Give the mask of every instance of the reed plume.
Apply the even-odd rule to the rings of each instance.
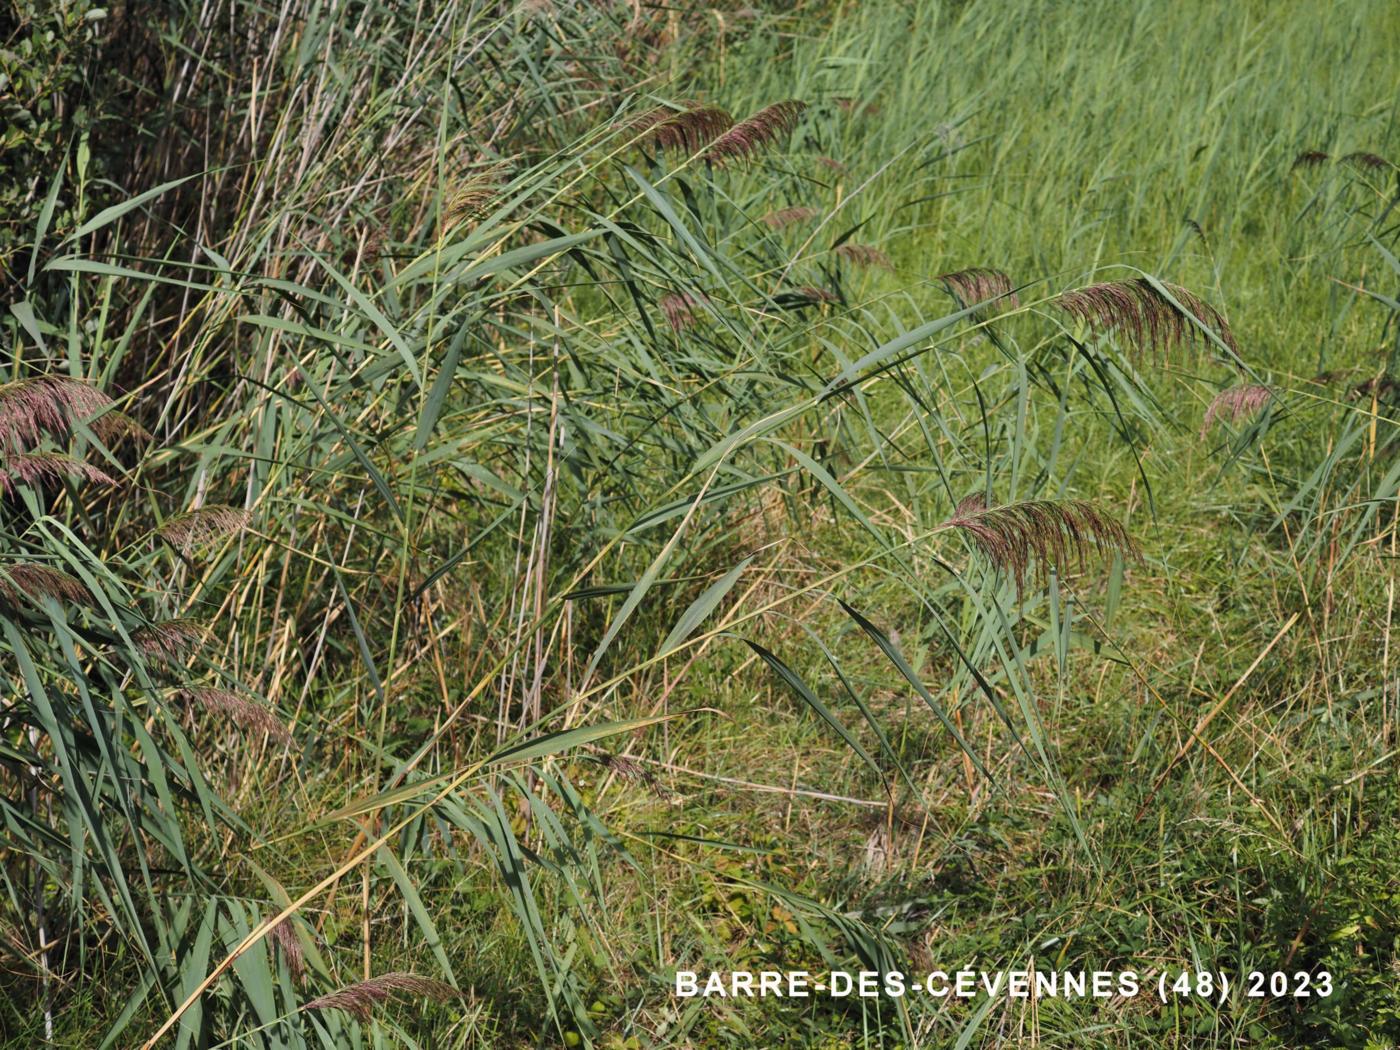
[[[156,530],[156,534],[184,553],[188,553],[208,543],[234,534],[247,527],[251,519],[250,511],[221,505],[210,505],[184,513],[172,518]]]
[[[77,603],[90,601],[91,596],[86,587],[78,580],[64,572],[44,565],[25,563],[14,563],[0,568],[0,599],[13,606],[19,605],[22,599],[26,597],[36,602],[46,598]]]
[[[172,663],[183,660],[202,642],[205,632],[201,625],[191,619],[179,618],[157,622],[140,628],[131,633],[131,640],[138,650],[149,660],[164,663]]]
[[[887,255],[881,250],[873,246],[851,242],[845,242],[833,249],[836,254],[855,265],[870,266],[887,270],[893,270],[893,264]]]
[[[33,446],[43,433],[69,434],[74,421],[96,414],[111,405],[111,400],[97,388],[77,380],[54,375],[0,384],[0,445],[17,449]]]
[[[491,203],[498,197],[501,191],[501,183],[506,179],[507,169],[504,164],[494,164],[468,176],[454,187],[444,202],[442,212],[442,227],[446,229],[474,219]]]
[[[1197,340],[1202,327],[1212,332],[1232,351],[1238,348],[1228,323],[1216,309],[1186,289],[1173,285],[1163,285],[1181,309],[1144,277],[1098,284],[1064,292],[1052,302],[1096,331],[1116,333],[1126,338],[1135,348],[1145,347],[1155,352]]]
[[[150,441],[152,436],[138,421],[126,414],[116,410],[110,410],[88,424],[89,428],[102,443],[109,445],[128,438],[137,441]]]
[[[1268,386],[1246,384],[1222,390],[1211,401],[1204,416],[1199,436],[1204,438],[1213,425],[1220,420],[1227,418],[1234,424],[1257,415],[1269,402],[1273,394]]]
[[[760,217],[759,221],[773,228],[777,229],[798,223],[807,222],[817,217],[820,213],[814,208],[802,206],[796,206],[772,211]]]
[[[1074,500],[1060,501],[1034,500],[987,508],[981,494],[964,498],[944,525],[962,532],[998,571],[1008,573],[1020,594],[1030,579],[1043,577],[1050,566],[1084,571],[1091,556],[1118,553],[1130,558],[1138,558],[1138,548],[1126,529],[1091,503]]]
[[[858,100],[847,97],[837,97],[835,101],[837,106],[845,113],[857,116],[875,116],[881,112],[881,106],[877,103],[873,102],[861,104]]]
[[[768,106],[732,126],[715,140],[706,152],[706,156],[720,163],[736,159],[747,159],[792,132],[807,105],[799,100],[785,100]]]
[[[115,479],[103,470],[82,460],[61,453],[31,452],[9,456],[0,461],[0,493],[7,495],[12,493],[17,484],[38,488],[46,482],[60,482],[64,480],[109,485],[115,484]]]
[[[374,977],[316,998],[305,1004],[303,1009],[310,1010],[339,1009],[345,1011],[363,1023],[370,1020],[374,1007],[389,1000],[396,991],[414,997],[442,1001],[459,998],[461,993],[444,982],[409,973],[395,972]]]
[[[1326,152],[1318,150],[1308,150],[1299,153],[1294,160],[1290,170],[1296,170],[1300,168],[1313,168],[1318,167],[1330,160],[1330,155]]]
[[[733,118],[728,112],[717,106],[694,104],[688,108],[678,110],[663,106],[647,111],[625,126],[625,130],[634,136],[650,142],[661,149],[676,149],[693,154],[719,138],[733,126]]]
[[[1372,170],[1379,170],[1395,166],[1389,160],[1377,154],[1363,151],[1349,153],[1341,159],[1345,162],[1360,167]]]
[[[211,687],[199,687],[181,690],[186,701],[206,711],[228,715],[239,728],[264,733],[277,744],[291,744],[293,738],[289,729],[269,709],[230,690]]]
[[[939,275],[938,280],[944,283],[950,293],[963,308],[1003,300],[1012,308],[1019,305],[1012,280],[1006,273],[995,269],[980,267],[975,267]]]
[[[658,303],[668,323],[673,330],[680,331],[693,327],[702,317],[703,304],[707,301],[703,296],[689,293],[674,293],[663,297]]]
[[[305,982],[306,968],[303,948],[295,928],[293,918],[290,916],[272,927],[268,934],[269,939],[286,963],[293,983],[300,985]]]

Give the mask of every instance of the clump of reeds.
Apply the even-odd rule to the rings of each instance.
[[[165,663],[171,663],[183,660],[202,642],[205,632],[203,627],[193,620],[180,618],[157,622],[137,629],[131,633],[131,639],[136,648],[149,660]]]
[[[1021,593],[1032,576],[1043,576],[1050,566],[1081,571],[1087,567],[1091,555],[1119,554],[1136,559],[1139,549],[1125,527],[1089,502],[1074,500],[1061,501],[1033,500],[993,507],[986,506],[984,498],[979,494],[964,498],[944,525],[962,532],[996,569],[1010,575]]]
[[[14,563],[0,567],[0,598],[12,606],[19,604],[24,597],[37,602],[45,598],[78,603],[90,601],[91,596],[87,588],[78,580],[63,571],[39,564],[25,563]]]
[[[660,300],[659,305],[670,327],[677,332],[694,326],[702,318],[705,300],[702,295],[687,293],[674,293],[665,296]]]
[[[1234,424],[1257,415],[1269,402],[1273,395],[1271,390],[1266,385],[1246,384],[1223,390],[1214,397],[1207,408],[1200,431],[1201,437],[1205,436],[1214,424],[1220,420],[1228,418]]]
[[[874,246],[852,242],[845,242],[834,248],[835,254],[855,265],[868,266],[889,270],[893,270],[893,265],[887,254]]]
[[[9,456],[0,461],[0,492],[9,495],[18,483],[36,488],[47,482],[60,482],[64,480],[108,485],[115,484],[115,479],[105,471],[84,461],[62,453],[42,452],[30,452]]]
[[[773,228],[778,229],[798,223],[811,221],[820,214],[816,209],[804,206],[795,206],[772,211],[760,217],[759,221]]]
[[[186,701],[204,710],[229,715],[238,727],[264,733],[275,742],[283,745],[291,743],[293,738],[289,729],[267,708],[231,690],[212,687],[197,687],[182,690],[182,694]]]
[[[937,279],[942,282],[963,308],[1004,300],[1006,305],[1014,308],[1019,305],[1012,280],[1005,272],[991,268],[975,267],[939,275]]]
[[[316,998],[305,1004],[303,1009],[309,1010],[342,1009],[363,1023],[371,1018],[374,1007],[387,1001],[397,992],[413,997],[444,1001],[460,997],[460,992],[444,982],[409,973],[395,972],[374,977]]]
[[[729,128],[712,143],[706,152],[707,157],[720,163],[730,160],[746,159],[791,133],[806,108],[806,104],[799,100],[785,100],[767,106]]]
[[[233,535],[247,527],[251,519],[250,511],[223,505],[208,505],[171,518],[156,530],[156,534],[184,553],[188,553],[213,541]]]
[[[58,376],[44,376],[0,385],[0,446],[16,449],[26,448],[37,442],[44,433],[69,434],[75,421],[94,415],[111,406],[111,400],[100,390],[82,381]]]
[[[1159,351],[1197,340],[1203,328],[1211,332],[1231,351],[1238,348],[1228,323],[1215,308],[1188,290],[1174,285],[1162,285],[1169,295],[1164,294],[1145,277],[1097,284],[1064,292],[1052,302],[1096,331],[1117,333],[1136,347]]]

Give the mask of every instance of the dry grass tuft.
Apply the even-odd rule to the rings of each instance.
[[[957,301],[965,308],[981,303],[989,303],[995,300],[1006,300],[1006,305],[1014,308],[1019,304],[1011,277],[1002,271],[989,268],[975,267],[940,275],[937,280],[942,281]]]
[[[44,432],[66,434],[71,431],[73,422],[96,414],[111,405],[111,400],[98,389],[84,382],[56,375],[0,384],[0,445],[16,449],[32,446]]]
[[[772,211],[760,217],[759,221],[775,229],[779,229],[798,223],[808,222],[816,218],[820,214],[817,209],[804,206],[796,206]]]
[[[876,267],[887,270],[893,270],[893,264],[887,255],[881,250],[873,246],[851,242],[845,242],[834,249],[835,254],[855,265]]]
[[[156,530],[156,534],[183,552],[188,553],[210,542],[238,533],[247,527],[251,519],[250,511],[221,505],[209,505],[172,518]]]
[[[1234,424],[1257,415],[1269,402],[1273,394],[1269,387],[1255,384],[1247,384],[1226,389],[1217,394],[1210,403],[1203,418],[1200,434],[1203,439],[1213,425],[1220,420],[1227,418]]]
[[[310,1010],[337,1009],[344,1010],[362,1022],[369,1022],[374,1007],[389,1000],[394,992],[401,992],[409,996],[437,1001],[446,1001],[460,997],[461,993],[444,982],[408,973],[395,972],[368,979],[314,999],[304,1005],[303,1009]]]
[[[979,494],[962,500],[944,525],[962,531],[997,569],[1010,575],[1020,593],[1032,577],[1043,577],[1050,566],[1083,571],[1091,554],[1118,553],[1130,558],[1139,557],[1138,547],[1124,527],[1086,501],[1026,501],[988,509]]]
[[[0,492],[9,495],[19,483],[36,489],[48,482],[69,481],[111,485],[116,483],[116,479],[101,469],[82,460],[64,454],[32,452],[9,456],[0,461]]]
[[[1215,308],[1184,288],[1172,285],[1162,285],[1183,309],[1179,308],[1143,277],[1128,280],[1097,284],[1063,293],[1053,302],[1073,317],[1099,332],[1114,332],[1127,339],[1133,347],[1161,351],[1184,343],[1193,343],[1201,334],[1201,327],[1211,331],[1232,351],[1238,348],[1227,321]]]
[[[229,715],[238,728],[264,733],[275,742],[284,745],[290,744],[293,739],[291,731],[269,709],[230,690],[210,687],[200,687],[181,690],[186,701],[207,711]]]
[[[20,604],[23,597],[37,602],[47,597],[59,601],[86,602],[91,599],[90,593],[80,581],[60,570],[39,564],[18,563],[0,567],[0,598],[12,606]]]
[[[799,100],[786,100],[768,106],[734,125],[715,140],[706,152],[706,156],[720,163],[736,159],[747,159],[792,132],[807,105]]]

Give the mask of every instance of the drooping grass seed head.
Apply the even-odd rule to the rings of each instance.
[[[1116,334],[1127,341],[1133,349],[1162,352],[1183,344],[1191,344],[1204,339],[1202,329],[1209,331],[1233,352],[1238,348],[1229,324],[1215,308],[1188,290],[1176,285],[1164,285],[1166,296],[1144,277],[1101,283],[1063,292],[1052,303],[1094,331]]]
[[[340,1009],[345,1011],[361,1022],[369,1022],[375,1007],[387,1001],[397,992],[413,997],[443,1002],[460,996],[460,992],[444,982],[408,973],[397,972],[377,976],[313,999],[302,1007],[306,1010]]]
[[[1264,409],[1274,395],[1269,387],[1255,384],[1246,384],[1222,390],[1212,400],[1206,409],[1199,435],[1204,438],[1214,424],[1223,419],[1237,424],[1242,421],[1254,417]]]
[[[1032,500],[988,508],[979,493],[962,500],[945,525],[963,533],[997,570],[1006,573],[1015,583],[1018,593],[1023,593],[1029,580],[1044,578],[1051,566],[1064,570],[1084,571],[1092,555],[1119,554],[1129,558],[1139,558],[1137,545],[1124,527],[1090,502],[1074,500],[1060,501]]]

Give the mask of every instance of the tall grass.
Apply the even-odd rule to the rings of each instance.
[[[1046,954],[1095,968],[1203,943],[1236,968],[1259,957],[1352,968],[1341,1004],[1098,1020],[1067,1006],[1043,1022],[1067,1046],[1094,1023],[1113,1046],[1187,1029],[1212,1040],[1393,1037],[1393,908],[1378,903],[1352,933],[1328,903],[1349,864],[1384,882],[1366,777],[1392,761],[1397,704],[1390,652],[1396,501],[1396,170],[1345,156],[1397,157],[1394,98],[1375,91],[1400,27],[1381,4],[1322,17],[1309,8],[1116,3],[1093,15],[1052,5],[809,5],[752,12],[578,4],[250,7],[231,1],[142,23],[165,72],[119,189],[90,183],[81,147],[56,168],[9,311],[0,615],[6,653],[3,876],[16,1040],[101,1045],[256,1046],[778,1043],[857,1029],[869,1045],[966,1045],[1026,1019],[912,1001],[861,1018],[839,1003],[795,1016],[688,1008],[667,996],[668,972],[689,964],[903,967],[925,950],[1003,963]],[[1207,870],[1175,855],[1200,822],[1218,825],[1237,858]],[[1157,929],[1152,939],[1094,918],[1111,897]],[[983,862],[1020,866],[1025,882],[1000,882]]]

